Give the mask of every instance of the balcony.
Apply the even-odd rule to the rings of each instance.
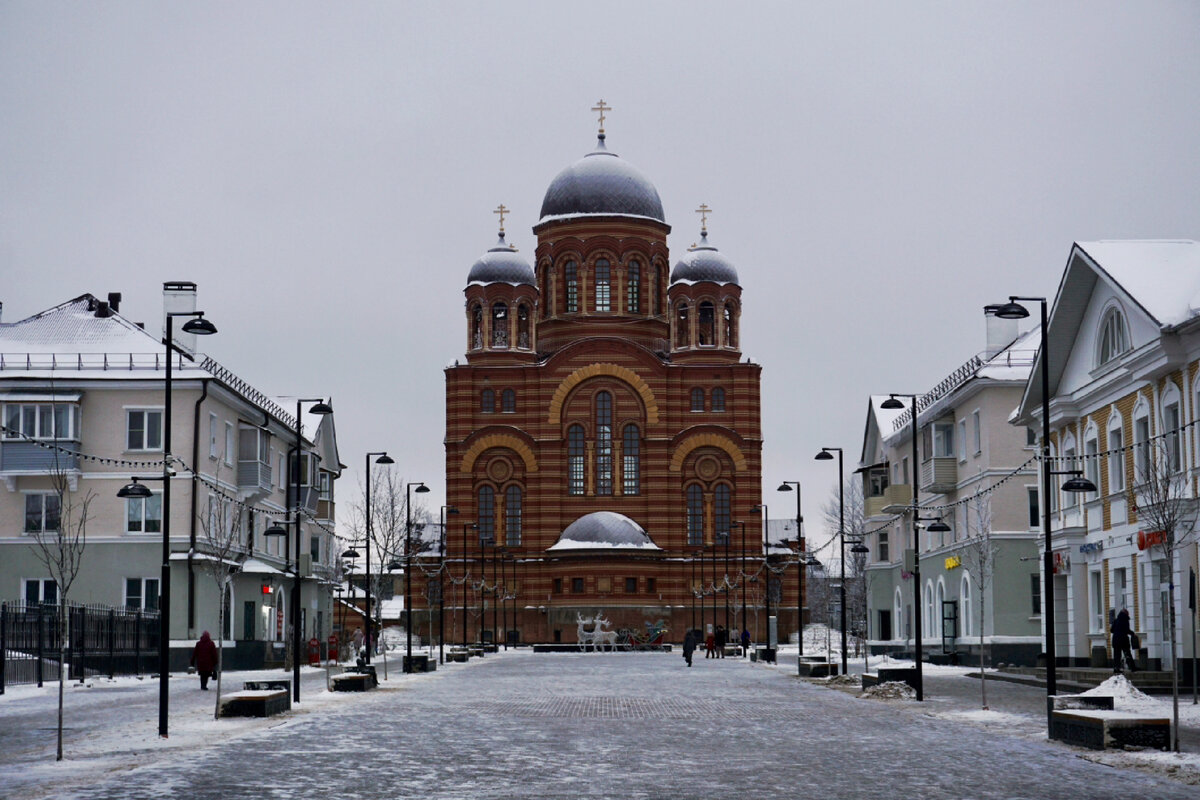
[[[319,495],[319,490],[315,487],[305,486],[300,488],[300,501],[299,505],[301,509],[311,515],[315,515],[318,507]],[[289,486],[287,494],[288,498],[288,507],[296,507],[296,502],[295,487]]]
[[[239,490],[251,495],[262,495],[270,492],[272,485],[272,469],[270,465],[254,460],[244,460],[238,462],[237,477],[237,483]]]
[[[321,499],[318,503],[316,514],[316,519],[332,521],[335,520],[335,502],[332,500]]]
[[[0,443],[0,472],[26,474],[48,473],[55,470],[78,471],[80,462],[78,455],[79,443],[71,441],[59,441],[44,447],[32,441],[14,440]]]
[[[923,462],[921,472],[921,483],[924,490],[933,493],[944,493],[956,491],[957,485],[957,467],[956,458],[952,457],[934,457]]]
[[[887,487],[882,494],[865,498],[864,505],[864,513],[867,518],[896,512],[910,506],[912,497],[911,488],[909,484],[895,484]]]

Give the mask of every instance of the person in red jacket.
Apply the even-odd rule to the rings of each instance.
[[[204,631],[200,639],[195,646],[191,658],[191,663],[196,669],[199,674],[201,683],[201,690],[208,690],[208,680],[213,676],[216,670],[218,655],[216,645],[212,640],[208,631]]]

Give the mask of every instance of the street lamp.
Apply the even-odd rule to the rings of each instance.
[[[404,667],[404,673],[412,673],[412,626],[411,607],[412,601],[411,594],[412,550],[411,535],[412,531],[411,496],[412,487],[416,486],[416,493],[429,493],[429,488],[422,482],[408,482],[406,486],[405,572],[405,608],[406,646],[406,657]]]
[[[745,521],[737,521],[732,524],[740,526],[741,530],[741,554],[739,572],[739,581],[741,585],[742,593],[741,603],[742,607],[742,617],[741,630],[746,632],[747,628],[746,589],[747,582],[746,569],[746,558]],[[747,652],[744,656],[749,657]]]
[[[839,593],[840,609],[839,613],[841,649],[841,670],[843,675],[847,674],[848,666],[847,623],[846,614],[845,571],[845,531],[844,508],[844,482],[843,449],[839,447],[823,447],[815,457],[816,460],[833,460],[832,451],[837,450],[839,480],[838,484],[839,506],[839,515],[840,580]]]
[[[764,572],[765,588],[764,592],[766,624],[766,647],[764,651],[764,659],[770,663],[775,661],[771,638],[770,627],[771,612],[770,599],[771,588],[769,558],[769,520],[767,506],[763,503],[750,508],[750,513],[761,513],[764,521],[763,536]]]
[[[1043,297],[1010,296],[1008,303],[985,306],[984,311],[1001,319],[1017,320],[1027,318],[1030,312],[1019,301],[1040,303],[1040,337],[1039,356],[1041,363],[1042,469],[1042,499],[1044,549],[1043,566],[1044,588],[1043,608],[1047,673],[1046,687],[1048,697],[1056,695],[1056,669],[1053,566],[1050,499],[1052,474],[1079,474],[1075,471],[1056,472],[1051,469],[1050,448],[1050,416],[1048,338],[1047,334],[1048,318],[1047,300]],[[1076,478],[1066,482],[1062,488],[1066,491],[1076,492],[1097,491],[1090,480]],[[1047,722],[1049,728],[1051,708],[1047,704]]]
[[[370,665],[373,646],[371,611],[371,572],[370,551],[373,544],[371,530],[372,513],[371,476],[371,456],[379,456],[374,463],[384,465],[391,465],[396,462],[384,451],[379,452],[368,452],[365,457],[366,489],[365,515],[366,541],[366,604],[364,612],[364,626],[367,647],[365,663]]]
[[[172,466],[171,442],[172,422],[173,355],[176,350],[173,340],[174,317],[190,317],[181,327],[182,332],[195,335],[210,335],[217,332],[216,327],[203,317],[204,312],[167,312],[165,322],[165,366],[163,428],[162,436],[163,466],[161,478],[140,478],[140,480],[163,480],[162,511],[162,534],[159,612],[159,717],[158,732],[161,738],[168,738],[168,721],[169,693],[168,689],[170,628],[170,539],[171,521],[170,510]],[[151,496],[151,492],[135,479],[116,493],[119,498],[145,499]]]
[[[446,524],[445,517],[450,514],[458,515],[458,509],[452,505],[442,505],[441,510],[439,541],[439,558],[440,562],[438,574],[439,620],[439,663],[444,665],[444,584],[446,541]]]
[[[783,481],[776,491],[785,492],[793,491],[791,487],[795,486],[797,502],[796,507],[797,539],[799,551],[804,552],[803,527],[803,519],[801,509],[801,486],[799,482],[793,481]],[[798,606],[798,656],[803,656],[804,621],[803,608],[804,602],[803,581],[801,577],[798,587],[799,591]]]
[[[467,643],[467,601],[468,573],[467,562],[468,542],[467,531],[470,530],[478,529],[478,523],[464,523],[462,527],[463,529],[463,584],[462,627],[462,648],[466,653]]]

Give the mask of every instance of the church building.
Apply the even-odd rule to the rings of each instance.
[[[741,358],[742,288],[735,265],[708,240],[706,205],[698,241],[672,267],[667,242],[669,226],[656,187],[606,146],[602,117],[596,149],[561,171],[547,188],[534,229],[538,244],[530,260],[505,241],[502,204],[499,241],[469,269],[465,291],[465,361],[446,369],[446,500],[456,511],[446,516],[443,591],[446,641],[575,642],[581,619],[607,619],[613,629],[643,634],[661,623],[670,629],[666,641],[680,641],[689,626],[741,629],[743,617],[757,642],[766,635],[761,502],[760,366]],[[793,583],[772,573],[772,616],[782,606],[791,630],[798,605]],[[438,588],[413,588],[419,617]]]

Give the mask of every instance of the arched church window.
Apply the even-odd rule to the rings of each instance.
[[[564,272],[565,292],[565,308],[567,313],[574,313],[578,312],[578,301],[579,297],[578,286],[578,278],[576,265],[574,261],[568,261],[565,266]]]
[[[528,349],[531,347],[529,307],[522,303],[518,308],[518,330],[517,347],[523,349]]]
[[[501,397],[501,407],[502,413],[516,413],[516,407],[515,391],[510,388],[503,390]]]
[[[613,491],[612,436],[612,395],[604,390],[595,395],[596,444],[596,495],[611,495]]]
[[[1097,366],[1104,365],[1129,349],[1129,339],[1123,316],[1118,309],[1112,308],[1105,315],[1101,328],[1100,343]]]
[[[693,412],[703,412],[705,409],[704,389],[698,387],[692,389],[690,395],[690,410]]]
[[[715,311],[712,303],[705,301],[700,304],[699,309],[699,319],[698,342],[701,346],[711,346],[715,344]]]
[[[477,522],[480,546],[493,546],[495,542],[495,490],[490,486],[479,487],[478,493],[477,512]]]
[[[472,316],[472,349],[481,349],[483,346],[482,321],[482,307],[477,304],[472,307],[471,318]]]
[[[595,281],[595,294],[594,307],[597,312],[609,312],[611,308],[611,271],[610,262],[605,259],[598,259],[594,265]]]
[[[686,509],[688,546],[701,546],[703,542],[703,496],[701,486],[693,484],[686,488]]]
[[[550,291],[550,265],[542,265],[541,274],[542,275],[539,289],[542,300],[541,307],[541,317],[544,319],[550,315],[551,296]]]
[[[732,303],[726,303],[723,310],[724,316],[724,346],[732,348],[737,348],[737,336],[735,316],[735,310]]]
[[[506,490],[505,503],[505,541],[507,546],[520,546],[522,537],[522,491],[520,487],[513,485]]]
[[[568,494],[573,495],[583,495],[585,490],[585,457],[584,428],[578,424],[569,426],[567,434],[568,454]]]
[[[731,522],[731,491],[729,485],[721,484],[715,488],[714,507],[716,543],[722,546],[729,545]]]
[[[492,308],[492,347],[497,348],[507,348],[509,344],[508,315],[508,305],[502,302],[496,302]]]
[[[623,466],[622,474],[623,478],[623,495],[640,495],[640,431],[637,425],[630,424],[625,426],[623,433],[623,446],[622,450]]]
[[[481,394],[481,400],[480,411],[483,413],[494,413],[495,409],[495,391],[489,388],[490,389],[484,389]]]
[[[633,314],[640,313],[641,278],[640,265],[638,261],[635,260],[630,262],[627,275],[627,312]]]
[[[689,312],[687,304],[685,303],[678,306],[676,323],[675,338],[675,348],[681,348],[687,347],[689,342]]]
[[[659,269],[657,265],[651,265],[649,275],[651,294],[652,312],[655,316],[662,314],[661,303],[661,295],[659,287]]]
[[[725,395],[725,389],[717,387],[712,390],[711,399],[712,411],[717,412],[722,412],[726,410]]]

